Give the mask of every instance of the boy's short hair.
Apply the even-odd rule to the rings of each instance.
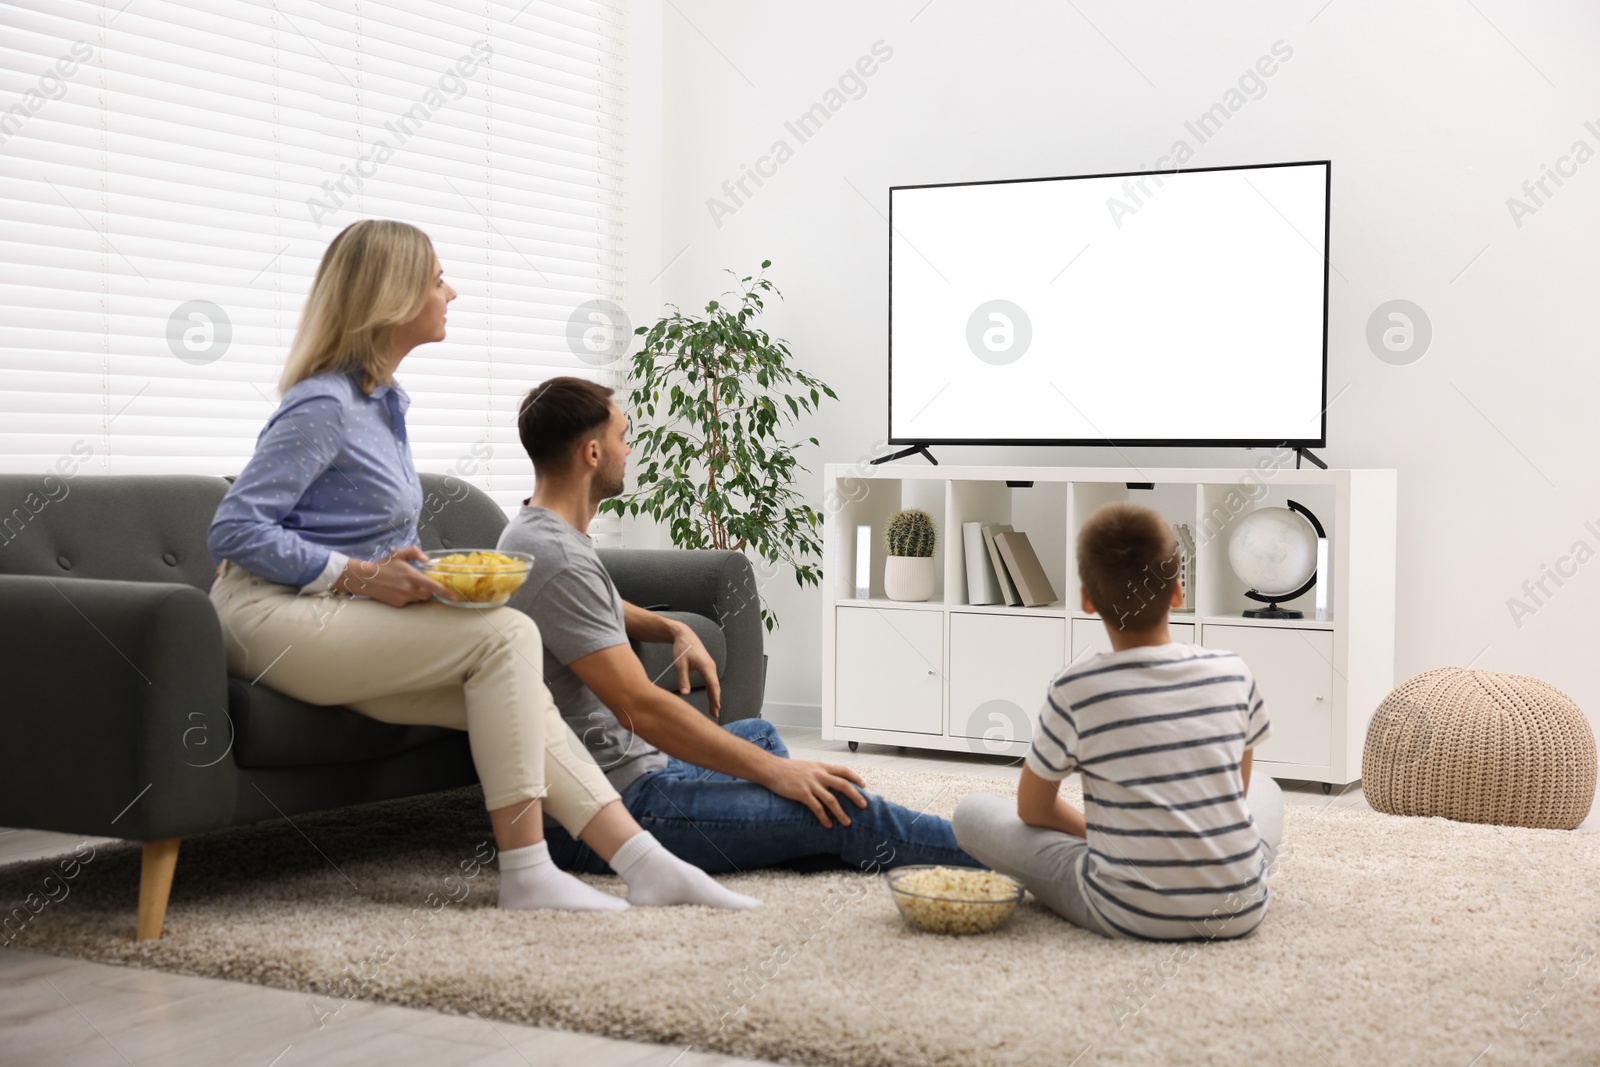
[[[1179,572],[1178,544],[1170,524],[1157,512],[1143,505],[1121,502],[1103,505],[1090,516],[1079,533],[1076,550],[1080,583],[1103,620],[1122,630],[1142,631],[1156,625],[1166,616]]]
[[[579,442],[609,421],[613,390],[588,380],[570,376],[560,376],[546,380],[527,392],[519,408],[518,425],[520,439],[536,470],[552,471],[565,464]]]

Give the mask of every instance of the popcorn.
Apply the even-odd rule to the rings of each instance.
[[[938,866],[905,868],[889,875],[889,887],[901,914],[915,925],[930,932],[959,935],[987,932],[996,928],[1006,920],[1023,894],[1022,887],[1012,879],[996,872]]]

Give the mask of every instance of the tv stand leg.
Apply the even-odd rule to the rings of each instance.
[[[919,454],[923,455],[932,465],[938,465],[938,461],[934,457],[925,444],[918,444],[893,453],[872,459],[868,465],[875,465]]]
[[[1328,468],[1327,464],[1309,450],[1304,448],[1296,448],[1296,469],[1300,469],[1301,461],[1302,457],[1320,469],[1327,470]]]

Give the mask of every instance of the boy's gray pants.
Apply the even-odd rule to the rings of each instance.
[[[958,844],[971,856],[995,870],[1018,879],[1042,904],[1077,925],[1110,938],[1123,936],[1104,922],[1089,901],[1082,871],[1088,848],[1087,840],[1063,832],[1028,826],[1018,816],[1015,800],[981,792],[961,799],[951,822]],[[1269,775],[1259,772],[1252,774],[1245,800],[1259,833],[1269,872],[1279,851],[1283,830],[1283,796],[1280,787]]]

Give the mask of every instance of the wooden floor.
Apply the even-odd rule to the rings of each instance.
[[[662,1047],[356,1001],[320,1030],[302,994],[238,983],[61,959],[7,949],[0,952],[0,1066],[54,1064],[69,1067],[159,1064],[169,1067],[294,1067],[362,1064],[497,1067],[531,1067],[575,1063],[591,1067],[693,1067],[755,1063],[679,1047]],[[911,751],[866,745],[852,754],[842,742],[823,741],[816,730],[783,726],[780,730],[795,757],[1013,780],[1016,761],[975,755]],[[0,864],[67,852],[82,838],[29,831],[0,831]],[[1358,784],[1327,797],[1316,784],[1284,782],[1286,801],[1292,804],[1366,806]],[[1584,828],[1594,828],[1600,818],[1592,813]]]

